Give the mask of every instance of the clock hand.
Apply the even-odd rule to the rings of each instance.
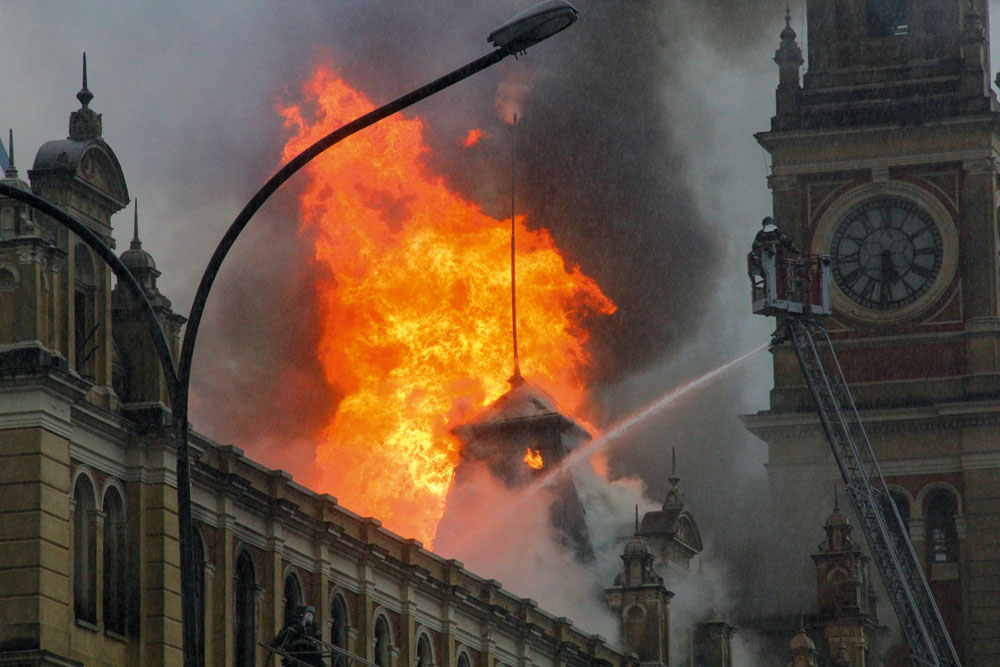
[[[891,285],[896,279],[896,274],[891,257],[891,251],[887,249],[882,251],[881,256],[881,301],[883,305],[887,305],[889,298],[889,289]]]

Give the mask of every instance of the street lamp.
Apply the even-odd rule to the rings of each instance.
[[[176,447],[177,503],[181,575],[182,639],[185,667],[201,667],[203,663],[203,647],[199,645],[197,629],[202,609],[195,577],[184,575],[195,571],[194,530],[191,516],[188,411],[189,386],[194,347],[207,299],[223,260],[253,216],[278,188],[294,174],[327,149],[359,131],[513,55],[517,54],[564,29],[576,20],[578,13],[567,0],[546,0],[508,20],[490,34],[488,40],[496,47],[494,51],[364,115],[330,133],[304,150],[279,169],[248,202],[227,230],[214,252],[204,272],[193,302],[185,330],[179,362],[175,366],[155,312],[135,278],[106,244],[85,226],[66,212],[32,193],[0,183],[0,194],[22,202],[45,214],[77,235],[111,267],[117,278],[129,285],[139,299],[165,375],[170,396]]]

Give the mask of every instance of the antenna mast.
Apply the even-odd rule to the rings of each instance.
[[[511,296],[513,351],[514,367],[513,374],[509,380],[510,386],[515,387],[524,381],[520,371],[517,334],[516,293],[515,234],[515,188],[516,166],[516,142],[517,114],[514,112],[511,136],[511,241],[510,247],[511,251],[510,259],[511,275]]]

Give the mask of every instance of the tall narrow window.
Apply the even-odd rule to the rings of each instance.
[[[346,650],[348,649],[347,643],[348,617],[346,602],[340,594],[334,596],[331,611],[331,641],[333,645]],[[346,667],[347,661],[343,655],[339,653],[335,653],[333,660],[334,667]]]
[[[376,621],[374,635],[374,661],[377,667],[389,667],[390,649],[390,634],[388,624],[383,616],[379,616]]]
[[[929,494],[925,502],[925,511],[929,560],[933,563],[954,562],[958,560],[958,539],[956,525],[957,501],[953,493],[945,489],[936,489]]]
[[[235,666],[240,667],[251,667],[255,664],[256,644],[255,606],[256,580],[255,569],[251,558],[248,552],[242,551],[237,559],[236,565],[235,616]]]
[[[122,635],[126,634],[126,580],[127,572],[125,564],[126,528],[124,517],[124,504],[120,494],[116,488],[110,486],[104,495],[104,513],[105,511],[103,550],[103,616],[106,629]]]
[[[83,475],[79,475],[75,484],[73,497],[75,502],[74,519],[74,606],[76,618],[91,623],[96,623],[96,572],[94,514],[96,507],[94,491],[89,479]]]
[[[286,578],[284,584],[284,625],[287,626],[295,620],[295,612],[298,606],[303,605],[303,597],[301,587],[298,579],[296,575],[290,573]]]
[[[95,376],[93,358],[97,351],[98,325],[96,314],[96,274],[90,252],[83,243],[78,243],[74,250],[75,285],[74,290],[74,320],[73,325],[75,344],[74,348],[75,358],[75,370],[84,378],[93,381]]]

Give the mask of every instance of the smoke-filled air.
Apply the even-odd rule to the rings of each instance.
[[[671,450],[676,450],[678,484],[705,540],[699,566],[709,586],[674,581],[676,618],[702,620],[713,608],[728,614],[788,612],[812,603],[810,550],[820,539],[828,502],[797,503],[778,523],[768,511],[765,447],[742,428],[737,415],[765,408],[770,379],[767,353],[760,353],[679,395],[670,392],[765,344],[770,327],[749,317],[743,255],[770,203],[766,163],[752,135],[768,127],[778,75],[771,59],[784,23],[785,2],[623,2],[574,0],[581,17],[572,28],[341,143],[288,183],[268,204],[233,249],[208,305],[195,357],[191,418],[195,430],[294,475],[296,480],[473,570],[610,639],[618,632],[602,593],[619,569],[622,544],[634,531],[634,513],[660,508],[670,487]],[[140,216],[143,246],[156,257],[160,288],[185,314],[211,250],[239,209],[284,160],[334,127],[488,52],[487,33],[532,2],[431,0],[402,8],[399,2],[129,4],[103,14],[61,4],[42,11],[12,2],[0,27],[9,54],[33,53],[44,41],[46,56],[2,72],[3,102],[28,100],[29,108],[0,110],[20,120],[18,146],[37,146],[62,134],[79,85],[79,53],[87,50],[94,108],[103,114],[103,128],[144,208]],[[519,355],[523,377],[600,442],[571,465],[594,553],[589,564],[577,561],[547,520],[553,496],[544,486],[509,487],[485,470],[470,470],[464,489],[449,489],[463,447],[452,431],[507,392],[512,371],[510,264],[511,187],[515,189]],[[551,462],[528,442],[515,453],[526,474],[545,477]],[[132,227],[119,216],[113,221],[119,249],[127,246]],[[802,2],[791,3],[793,26],[802,35]],[[627,432],[605,443],[601,437],[628,422]],[[527,501],[531,512],[498,511]],[[518,157],[512,183],[511,151],[515,139]]]

